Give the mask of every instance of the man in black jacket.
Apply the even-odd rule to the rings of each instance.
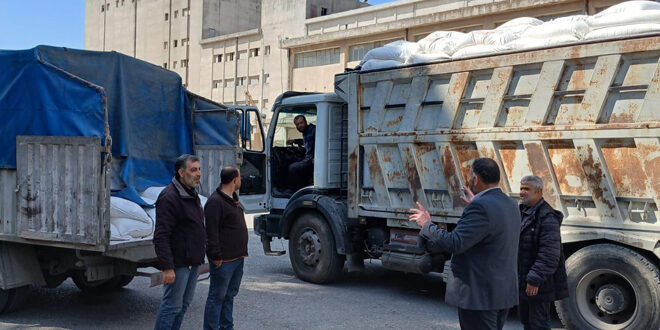
[[[552,302],[568,296],[566,271],[561,242],[560,227],[563,217],[562,213],[552,208],[542,197],[543,182],[538,176],[526,176],[521,179],[520,194],[520,209],[522,218],[519,243],[518,268],[520,302],[519,309],[520,319],[526,329],[550,329],[550,314]]]
[[[451,253],[451,271],[448,275],[445,299],[447,304],[458,307],[459,321],[462,329],[502,329],[509,309],[518,304],[516,261],[518,254],[518,239],[520,215],[515,201],[510,198],[498,187],[500,180],[500,169],[496,162],[489,158],[478,158],[473,162],[468,191],[477,193],[473,198],[468,192],[467,204],[454,230],[450,232],[444,230],[432,223],[429,212],[418,202],[418,209],[412,209],[410,219],[415,221],[421,227],[420,236],[427,240],[426,247],[431,253]]]
[[[241,178],[239,170],[235,167],[230,166],[221,169],[221,185],[210,197],[205,206],[206,226],[208,247],[207,248],[207,256],[211,263],[210,268],[210,285],[204,313],[204,329],[212,330],[223,329],[233,329],[233,299],[238,293],[243,273],[244,258],[248,256],[248,233],[243,211],[240,206],[237,192],[241,185]]]
[[[200,184],[201,174],[200,164],[198,158],[192,155],[184,154],[175,161],[175,176],[167,187],[159,194],[156,204],[156,223],[153,241],[160,268],[163,272],[164,293],[161,302],[155,324],[155,329],[179,329],[182,323],[184,315],[194,296],[198,274],[198,266],[204,262],[204,258],[206,235],[204,225],[204,215],[200,200],[195,190]]]

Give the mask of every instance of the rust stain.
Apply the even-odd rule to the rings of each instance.
[[[351,182],[350,186],[354,187],[357,183],[352,180],[353,177],[357,177],[358,156],[357,155],[356,151],[352,151],[354,152],[351,152],[348,158],[348,164],[349,168],[348,173],[352,175],[347,176]],[[348,200],[354,200],[355,196],[355,192],[354,189],[348,189]]]
[[[397,118],[391,121],[387,122],[387,127],[390,128],[393,126],[398,125],[401,123],[402,119],[403,116],[398,116]]]
[[[27,218],[31,218],[41,214],[42,211],[40,205],[36,205],[35,201],[38,199],[38,194],[33,194],[29,187],[24,198],[26,207],[21,207],[21,213],[27,216]]]
[[[389,163],[393,160],[391,160],[391,156],[390,152],[386,152],[383,154],[383,158],[382,161],[388,163]]]
[[[635,148],[631,146],[617,146],[613,147],[606,147],[602,148],[602,152],[614,183],[617,196],[638,197],[646,197],[646,189],[642,189],[646,186],[646,177],[640,161],[637,156]]]
[[[500,154],[502,159],[503,165],[505,172],[509,178],[509,180],[513,180],[513,169],[515,164],[516,154],[516,149],[512,148],[504,148],[500,149]]]
[[[382,174],[378,159],[377,151],[374,147],[370,152],[367,153],[367,162],[371,176],[372,181],[374,186],[379,185],[383,185],[384,183]]]
[[[454,163],[450,150],[450,146],[444,146],[442,152],[442,156],[441,161],[443,174],[447,179],[448,189],[451,197],[452,203],[452,208],[463,207],[459,192],[460,190],[460,183],[456,175],[457,172]]]
[[[595,152],[591,146],[587,145],[586,147],[580,146],[577,147],[578,152],[586,156],[586,159],[583,160],[583,166],[586,178],[588,183],[591,188],[594,199],[599,200],[609,208],[614,210],[616,206],[609,201],[604,195],[609,191],[607,187],[602,187],[601,184],[605,177],[604,170],[603,172],[602,164],[594,159],[593,154]]]
[[[660,199],[660,147],[656,145],[642,144],[638,144],[637,148],[641,158],[643,161],[645,170],[648,177],[648,182],[653,190],[655,199]]]
[[[552,162],[553,168],[559,184],[561,193],[571,195],[582,195],[586,193],[583,186],[585,181],[583,169],[575,153],[575,149],[571,146],[560,146],[562,147],[549,148],[548,150]]]
[[[409,183],[412,191],[413,197],[413,201],[415,202],[419,201],[419,193],[422,189],[421,182],[417,168],[414,161],[411,157],[406,157],[408,158],[404,160],[406,168],[405,171],[407,180]]]

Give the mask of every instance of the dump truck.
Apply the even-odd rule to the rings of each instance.
[[[208,197],[218,185],[222,166],[241,164],[242,148],[252,145],[244,138],[252,132],[250,123],[261,119],[255,107],[225,106],[186,91],[178,74],[116,52],[96,52],[44,46],[26,50],[0,52],[0,113],[4,119],[0,126],[0,313],[15,311],[25,302],[30,286],[56,287],[70,277],[81,290],[96,293],[118,289],[128,284],[136,276],[151,276],[153,284],[158,283],[159,272],[150,267],[157,265],[152,236],[127,240],[113,240],[111,236],[110,197],[114,195],[142,203],[138,192],[149,186],[166,186],[174,175],[174,160],[182,153],[196,154],[200,159],[203,176],[199,192]]]
[[[255,232],[260,235],[265,253],[276,256],[286,252],[271,250],[272,238],[287,239],[290,262],[298,278],[315,283],[326,283],[341,275],[345,262],[348,271],[361,271],[365,259],[378,259],[384,268],[411,273],[446,272],[448,261],[429,255],[420,244],[419,227],[407,219],[416,201],[428,208],[433,222],[451,232],[465,207],[461,200],[474,158],[491,157],[501,166],[501,189],[513,199],[519,199],[520,179],[527,174],[542,177],[544,199],[565,215],[561,228],[569,285],[569,297],[555,304],[563,322],[569,329],[656,329],[660,327],[660,64],[660,38],[659,34],[579,43],[372,71],[348,71],[335,75],[334,94],[285,93],[276,100],[263,154],[252,155],[249,163],[263,176],[261,193],[253,192],[246,210],[265,213],[254,218]],[[289,137],[300,137],[291,122],[300,114],[316,126],[313,173],[304,187],[292,186],[287,166],[305,157],[299,146],[285,145]]]

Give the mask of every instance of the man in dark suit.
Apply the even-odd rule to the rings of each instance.
[[[426,247],[431,253],[452,253],[451,270],[448,277],[445,302],[458,308],[459,321],[462,329],[502,329],[509,309],[518,304],[517,262],[520,225],[520,212],[516,202],[503,193],[498,186],[500,179],[500,171],[496,162],[488,158],[478,158],[473,162],[466,202],[470,202],[465,208],[454,230],[450,232],[444,230],[432,223],[430,215],[418,201],[418,209],[412,209],[410,219],[415,221],[421,227],[420,236],[427,240]]]

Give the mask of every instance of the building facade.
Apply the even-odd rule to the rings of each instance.
[[[272,103],[279,94],[287,90],[329,92],[333,91],[333,75],[357,65],[367,51],[392,41],[401,39],[416,41],[436,30],[468,31],[482,29],[491,29],[513,18],[527,16],[536,17],[545,20],[575,14],[594,14],[622,0],[405,0],[374,6],[355,0],[87,0],[85,28],[85,48],[92,50],[118,51],[147,61],[178,73],[189,90],[223,104],[253,104],[269,115]]]

